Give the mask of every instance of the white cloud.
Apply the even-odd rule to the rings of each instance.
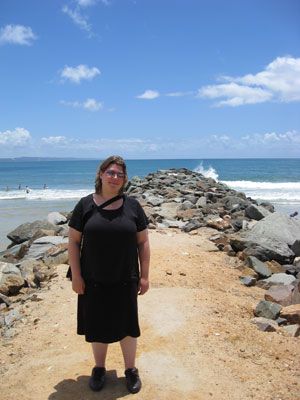
[[[248,145],[256,145],[281,146],[290,145],[294,146],[300,144],[300,132],[294,131],[288,131],[283,133],[269,132],[262,134],[251,134],[244,136],[241,138],[244,143]]]
[[[48,137],[42,137],[41,139],[42,143],[49,145],[59,145],[63,144],[63,145],[67,144],[67,138],[64,136],[50,136]]]
[[[255,88],[246,86],[242,86],[232,82],[232,83],[216,85],[208,86],[204,87],[199,90],[199,96],[203,97],[212,98],[225,97],[229,100],[223,100],[216,104],[218,106],[228,105],[231,106],[237,106],[245,104],[252,104],[264,102],[271,99],[273,94],[260,88]]]
[[[91,34],[92,27],[90,23],[89,25],[88,18],[88,17],[83,15],[78,8],[76,8],[73,10],[67,6],[65,4],[62,9],[63,13],[64,13],[69,16],[76,25],[81,29]]]
[[[15,147],[16,146],[21,146],[25,145],[30,141],[31,137],[29,131],[23,128],[18,127],[12,131],[8,130],[3,132],[0,132],[0,144],[2,145]]]
[[[31,45],[34,40],[38,38],[37,37],[33,32],[31,28],[32,27],[28,27],[21,25],[6,25],[5,27],[1,28],[0,33],[0,44],[7,44],[5,43],[12,44],[27,45]]]
[[[91,98],[88,98],[83,104],[83,108],[84,108],[90,111],[98,111],[102,109],[103,108],[103,104],[101,102],[97,102],[95,99]]]
[[[150,90],[146,90],[143,94],[136,96],[136,97],[140,99],[144,99],[151,100],[159,97],[160,95],[158,91]]]
[[[72,82],[76,83],[80,83],[81,80],[91,80],[98,75],[102,74],[101,73],[99,69],[95,67],[90,68],[86,65],[81,64],[76,67],[73,67],[65,66],[61,73],[61,77],[64,79],[69,80]]]
[[[96,100],[92,98],[89,98],[83,102],[76,101],[72,102],[61,100],[60,103],[66,106],[69,106],[75,108],[81,108],[85,109],[89,111],[98,111],[103,109],[103,103]]]
[[[262,71],[254,75],[250,74],[240,77],[222,76],[220,80],[229,83],[224,83],[202,87],[198,92],[198,97],[204,97],[213,99],[222,98],[226,98],[215,105],[220,106],[228,105],[231,106],[238,106],[246,104],[251,104],[260,103],[272,100],[272,101],[289,102],[300,100],[300,58],[284,57],[278,57],[273,61]]]
[[[191,95],[195,92],[191,91],[183,92],[177,91],[179,92],[175,92],[167,93],[166,96],[171,97],[181,97]]]

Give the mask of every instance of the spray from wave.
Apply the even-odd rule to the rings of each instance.
[[[205,169],[203,166],[202,161],[194,170],[194,172],[201,173],[204,177],[209,178],[211,178],[217,181],[218,181],[218,175],[215,169],[211,166],[208,167],[208,169]]]

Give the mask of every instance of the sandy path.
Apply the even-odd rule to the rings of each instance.
[[[214,247],[207,239],[210,230],[203,230],[201,234],[193,236],[174,232],[165,233],[151,232],[152,256],[152,288],[146,295],[139,298],[140,322],[142,333],[139,343],[137,362],[143,382],[143,390],[137,395],[128,394],[124,383],[121,351],[118,344],[110,344],[107,361],[108,378],[106,387],[99,393],[94,393],[89,390],[87,383],[93,363],[90,347],[83,338],[75,334],[76,295],[72,292],[69,282],[64,277],[67,266],[59,266],[57,277],[53,279],[49,288],[42,289],[38,294],[42,301],[25,303],[26,316],[17,326],[19,333],[13,340],[2,340],[0,368],[0,386],[1,400],[14,400],[18,398],[25,400],[79,400],[100,399],[111,400],[125,397],[145,400],[164,399],[204,399],[233,400],[248,399],[269,400],[273,399],[292,400],[300,399],[300,370],[297,362],[300,358],[299,338],[292,338],[282,333],[262,333],[248,321],[252,316],[252,307],[264,296],[260,288],[245,288],[238,281],[237,260],[215,251]]]

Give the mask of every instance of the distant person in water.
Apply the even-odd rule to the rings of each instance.
[[[43,189],[47,189],[48,188],[46,184],[44,184],[43,187]]]
[[[18,189],[21,190],[21,184],[19,184]]]
[[[27,194],[30,193],[30,189],[27,185],[25,188],[25,190]]]

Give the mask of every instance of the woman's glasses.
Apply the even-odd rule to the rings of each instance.
[[[106,170],[105,173],[108,177],[117,177],[119,179],[123,179],[125,176],[125,174],[121,172],[119,172],[112,170]]]

